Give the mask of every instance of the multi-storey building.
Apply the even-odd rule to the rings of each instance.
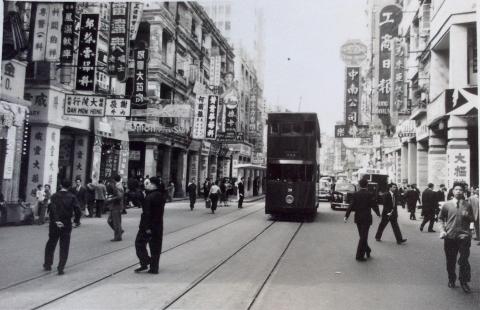
[[[454,181],[459,180],[472,185],[478,185],[478,95],[478,78],[477,5],[476,1],[403,1],[404,18],[399,29],[407,50],[405,72],[405,82],[409,89],[404,99],[412,103],[412,114],[396,128],[400,139],[399,146],[386,153],[386,161],[398,166],[396,178],[405,183],[417,183],[421,189],[429,182],[451,186]]]

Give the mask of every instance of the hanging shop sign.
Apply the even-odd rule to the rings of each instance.
[[[207,118],[205,136],[206,139],[214,139],[216,138],[217,126],[217,115],[219,96],[214,95],[210,95],[208,96],[207,107]]]
[[[249,107],[249,114],[248,112],[249,118],[248,125],[249,131],[251,134],[256,132],[257,130],[257,98],[255,95],[251,95],[253,96],[250,96]]]
[[[42,3],[38,3],[36,7],[36,11],[34,28],[32,50],[32,61],[45,61],[46,42],[48,29],[48,22],[50,10],[49,9],[49,4]]]
[[[131,4],[130,16],[129,31],[129,39],[131,40],[135,40],[139,26],[142,15],[144,3],[135,2]]]
[[[346,67],[346,79],[345,112],[345,123],[349,126],[358,125],[358,116],[359,94],[360,67]]]
[[[350,138],[361,137],[365,138],[370,136],[369,129],[368,131],[369,127],[368,125],[358,125],[352,124],[354,125],[335,125],[335,138]]]
[[[131,100],[129,99],[124,98],[122,99],[106,99],[105,112],[105,116],[118,117],[128,117],[130,116],[130,112]]]
[[[391,101],[395,110],[400,115],[411,115],[411,108],[409,105],[410,101],[406,100],[405,91],[405,58],[406,60],[405,53],[406,47],[402,40],[398,39],[394,39],[392,43],[393,45],[391,53],[391,65],[392,69],[391,72],[392,88],[391,97]]]
[[[134,56],[135,68],[133,81],[134,85],[132,108],[136,108],[145,109],[147,105],[146,103],[147,91],[147,83],[148,69],[147,71],[148,63],[148,49],[144,48],[140,48],[134,50]]]
[[[81,19],[79,38],[77,66],[76,79],[76,91],[87,91],[92,92],[95,90],[95,86],[97,55],[98,28],[99,24],[99,14],[82,14]]]
[[[60,49],[61,53],[60,60],[62,64],[72,64],[73,62],[74,44],[73,46],[74,38],[74,29],[75,23],[74,19],[75,17],[76,3],[72,2],[67,2],[63,4],[63,12],[62,35]]]
[[[210,57],[210,82],[209,84],[213,86],[220,86],[221,78],[221,56],[214,56]]]
[[[60,42],[62,35],[61,31],[63,16],[62,12],[63,10],[63,3],[50,3],[49,6],[49,15],[47,31],[46,47],[46,51],[45,60],[47,61],[56,62],[60,60],[60,53],[61,46]]]
[[[459,182],[470,183],[470,149],[455,149],[447,148],[448,180],[448,188],[452,187],[454,182]]]
[[[193,131],[193,138],[196,139],[203,139],[205,138],[206,126],[207,104],[206,99],[207,101],[207,99],[206,95],[197,95],[194,112]]]
[[[445,94],[445,110],[447,114],[452,111],[472,101],[475,105],[478,101],[477,95],[478,93],[478,87],[472,87],[469,88],[446,89]]]
[[[167,127],[162,125],[158,123],[149,123],[142,121],[127,121],[126,126],[128,132],[143,133],[165,133],[181,135],[187,135],[187,130],[179,126]]]
[[[3,179],[12,179],[13,175],[14,166],[15,160],[15,152],[16,136],[16,132],[17,128],[13,126],[12,126],[8,128],[6,143],[6,145],[4,162],[4,164],[5,162]]]
[[[411,137],[415,137],[416,133],[416,122],[413,120],[405,120],[398,126],[397,130],[397,134],[399,138]]]
[[[359,66],[361,62],[362,62],[366,59],[368,51],[367,46],[359,40],[349,40],[341,46],[341,57],[344,62],[349,66]]]
[[[377,104],[373,112],[377,114],[382,123],[386,127],[391,127],[390,110],[390,93],[392,89],[391,70],[392,65],[391,62],[392,43],[394,38],[398,38],[398,27],[402,17],[402,11],[400,7],[396,5],[387,5],[380,11],[379,20],[379,60],[378,97]]]
[[[115,75],[119,81],[125,81],[126,79],[128,39],[129,31],[128,32],[129,3],[124,2],[122,3],[111,3],[111,14],[110,37],[108,67],[109,75]]]
[[[105,116],[105,106],[106,98],[101,96],[80,95],[76,94],[70,95],[67,94],[65,98],[64,115],[86,116],[97,117],[101,117]]]
[[[167,104],[156,113],[156,116],[163,118],[190,118],[191,114],[192,108],[190,104]]]

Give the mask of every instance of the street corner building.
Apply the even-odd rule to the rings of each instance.
[[[206,8],[196,2],[139,2],[111,3],[76,2],[65,3],[5,1],[2,52],[2,75],[0,99],[0,188],[5,200],[13,205],[21,202],[34,203],[37,184],[49,184],[55,193],[60,179],[81,179],[84,184],[91,178],[94,183],[120,175],[125,182],[130,178],[142,178],[146,176],[161,176],[164,182],[175,182],[175,197],[184,197],[187,181],[194,177],[200,185],[207,177],[213,180],[245,176],[247,196],[253,194],[253,182],[263,184],[264,170],[263,164],[265,112],[261,79],[252,56],[239,46],[234,50],[228,31],[209,15]]]

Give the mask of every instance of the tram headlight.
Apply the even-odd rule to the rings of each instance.
[[[294,197],[291,195],[287,195],[285,198],[285,200],[287,204],[292,204],[294,201]]]

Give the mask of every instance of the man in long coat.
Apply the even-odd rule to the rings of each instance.
[[[429,183],[427,188],[423,191],[422,196],[422,213],[424,218],[420,226],[420,231],[422,231],[426,223],[429,221],[428,232],[435,232],[433,229],[435,218],[438,208],[438,193],[433,191],[434,185],[435,184]]]

